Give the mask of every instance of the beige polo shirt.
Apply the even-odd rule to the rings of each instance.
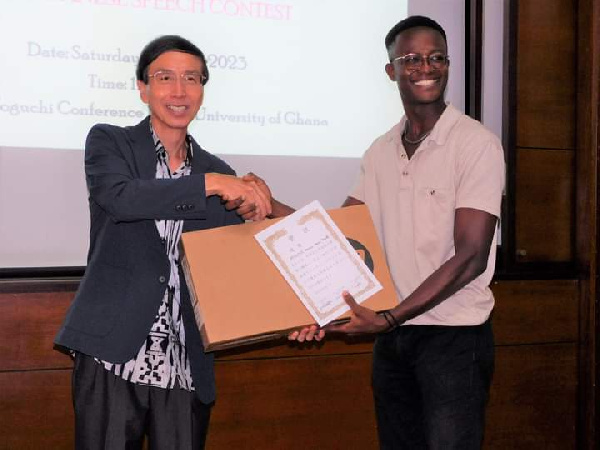
[[[429,136],[423,141],[409,161],[401,140],[406,118],[374,142],[364,155],[359,180],[350,196],[367,203],[382,244],[400,302],[413,292],[422,282],[455,253],[453,236],[455,208],[471,208],[481,210],[499,217],[505,178],[504,154],[498,138],[479,123],[448,105]],[[406,323],[421,325],[475,325],[483,323],[490,315],[494,301],[489,285],[494,272],[496,249],[496,236],[494,236],[487,267],[484,273],[440,304]]]

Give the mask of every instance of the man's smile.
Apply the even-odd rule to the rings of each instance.
[[[187,105],[172,105],[170,104],[166,107],[170,110],[176,113],[181,113],[185,111],[189,108]]]
[[[439,79],[426,79],[424,80],[419,80],[414,82],[415,85],[418,86],[424,86],[426,87],[433,86],[438,83],[439,83]]]

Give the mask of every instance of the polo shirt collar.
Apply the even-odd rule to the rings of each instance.
[[[423,142],[426,142],[432,140],[439,145],[444,145],[451,130],[463,114],[449,103],[448,102],[444,111],[436,123],[431,133]],[[397,125],[394,126],[391,132],[391,140],[398,144],[401,144],[401,136],[407,120],[406,114]]]
[[[453,127],[463,114],[449,103],[447,105],[444,111],[436,123],[431,133],[426,140],[433,140],[439,145],[444,145]]]

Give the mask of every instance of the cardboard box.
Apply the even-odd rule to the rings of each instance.
[[[195,313],[206,351],[211,351],[278,338],[287,334],[290,330],[314,323],[314,319],[254,238],[256,233],[274,223],[274,219],[260,222],[186,233],[182,235],[184,254],[183,263]],[[327,211],[330,216],[375,274],[384,288],[362,304],[374,310],[390,309],[398,304],[397,299],[388,268],[367,207],[362,205]],[[339,318],[349,317],[348,312]]]

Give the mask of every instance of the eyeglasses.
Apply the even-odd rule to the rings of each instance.
[[[149,78],[153,78],[158,84],[163,85],[173,85],[176,83],[178,75],[175,71],[169,70],[159,70],[153,74],[149,75]],[[206,76],[200,72],[194,71],[187,71],[179,74],[185,85],[190,86],[198,86],[206,84]]]
[[[435,69],[443,69],[449,62],[449,56],[442,53],[433,53],[427,56],[413,53],[409,53],[392,59],[392,63],[399,61],[402,63],[407,71],[412,72],[422,69],[421,68],[426,60],[430,66]]]

